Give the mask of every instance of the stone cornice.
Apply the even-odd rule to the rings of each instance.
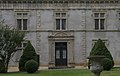
[[[103,3],[101,4],[106,3],[120,3],[120,0],[0,0],[0,3],[90,3],[88,4],[93,3],[101,3],[99,4]]]
[[[20,4],[22,3],[0,3],[0,9],[3,10],[1,9],[5,10],[10,9],[11,10],[15,9],[13,10],[19,10],[23,9],[28,10],[35,10],[33,9],[38,10],[36,9],[43,10],[51,10],[60,9],[75,10],[86,10],[84,9],[91,10],[97,10],[95,9],[100,10],[98,9],[107,10],[120,10],[120,3],[115,3],[111,4],[113,3],[109,4],[94,4],[90,3],[92,4],[88,4],[80,3],[82,4],[76,3],[68,3],[70,4],[66,3],[68,4],[58,3],[50,3],[52,4],[47,3],[41,4],[37,3],[33,4],[25,3]]]
[[[27,32],[25,33],[30,32],[120,32],[120,30],[65,30],[61,31],[53,30],[38,30],[32,31],[28,30],[26,31],[20,31],[23,32]]]
[[[77,10],[81,9],[79,10],[84,9],[82,10],[86,9],[91,10],[92,8],[92,10],[96,9],[94,10],[99,9],[106,9],[104,10],[108,9],[106,10],[111,9],[109,10],[114,9],[120,10],[120,0],[0,0],[0,7],[1,11],[3,8],[3,10],[8,9],[15,9],[13,10],[24,9],[32,10],[36,9],[35,10],[39,9],[43,10],[41,9],[45,10],[43,9],[47,10],[48,8],[48,10],[61,9],[69,9],[67,10],[71,9],[76,10],[77,8]]]

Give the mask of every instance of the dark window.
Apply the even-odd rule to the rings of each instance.
[[[56,19],[56,29],[59,30],[60,30],[60,19]]]
[[[65,30],[66,28],[66,19],[62,19],[62,30]]]
[[[27,19],[23,19],[23,30],[27,30]]]
[[[17,19],[17,21],[18,29],[21,30],[22,26],[22,20],[21,19]]]
[[[105,17],[105,13],[94,13],[95,20],[94,18],[95,22],[95,28],[96,30],[100,30],[104,29],[104,25]]]
[[[104,14],[106,13],[100,13],[100,17],[104,17]]]
[[[104,29],[104,19],[101,19],[100,22],[100,29]]]
[[[19,13],[21,12],[17,13],[17,25],[19,30],[27,30],[27,24],[28,18],[27,20],[28,14],[29,13]]]
[[[67,22],[66,17],[67,17],[66,13],[61,12],[59,13],[54,14],[56,15],[56,30],[65,30],[66,28],[66,20]]]
[[[94,15],[95,17],[99,17],[99,13],[95,13]]]
[[[99,19],[95,19],[95,29],[99,29]]]

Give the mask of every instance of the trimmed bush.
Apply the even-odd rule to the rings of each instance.
[[[105,70],[109,71],[112,67],[112,60],[111,60],[108,58],[104,58],[102,61],[102,66],[103,64],[104,70]]]
[[[93,47],[90,53],[90,56],[99,55],[106,56],[106,58],[108,58],[112,61],[112,65],[111,69],[114,65],[114,62],[111,54],[105,45],[105,43],[100,39],[98,39],[98,40]],[[88,66],[89,68],[90,61],[88,62]]]
[[[25,67],[24,67],[26,62],[29,60],[33,59],[34,60],[37,62],[38,60],[37,59],[37,55],[34,48],[30,42],[29,40],[27,44],[27,45],[24,50],[23,53],[23,54],[20,59],[19,64],[19,71],[25,71]]]
[[[37,71],[38,69],[38,63],[34,60],[33,59],[28,61],[25,63],[25,70],[29,73],[33,73]]]

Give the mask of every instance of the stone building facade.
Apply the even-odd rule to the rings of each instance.
[[[3,24],[7,24],[13,27],[13,28],[17,28],[22,31],[26,32],[25,40],[21,45],[23,48],[29,39],[37,52],[39,58],[40,66],[46,66],[50,67],[63,66],[73,67],[75,66],[84,65],[88,62],[87,61],[86,57],[90,55],[89,54],[93,46],[97,39],[102,39],[105,43],[107,47],[112,55],[115,62],[115,64],[120,64],[120,1],[118,0],[11,0],[0,0],[0,20],[5,22]],[[19,59],[22,54],[22,50],[18,50],[14,56],[11,60],[10,65],[15,66],[19,65],[18,64]]]

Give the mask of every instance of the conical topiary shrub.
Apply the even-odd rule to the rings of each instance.
[[[25,71],[25,64],[27,61],[32,59],[36,61],[37,63],[37,55],[34,48],[30,42],[29,40],[27,44],[27,45],[24,50],[23,53],[23,54],[20,59],[19,64],[19,71]]]
[[[105,45],[105,43],[100,39],[98,39],[98,40],[93,47],[90,53],[90,56],[97,55],[107,56],[105,57],[108,58],[112,61],[112,65],[111,69],[114,65],[114,62],[110,52],[109,51]],[[87,63],[90,64],[90,62]],[[89,66],[89,65],[88,64],[88,66]],[[104,67],[105,67],[105,66],[104,65]]]

